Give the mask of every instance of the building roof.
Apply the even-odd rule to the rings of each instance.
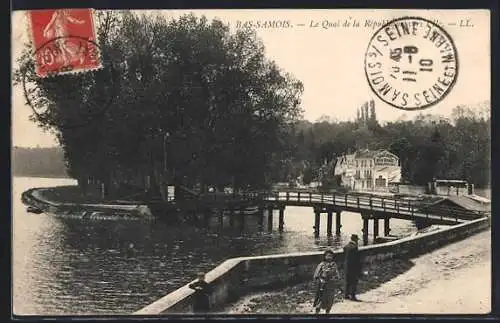
[[[468,196],[447,196],[448,200],[449,200],[462,207],[466,209],[471,210],[483,212],[491,212],[491,204],[489,203],[482,203]]]
[[[360,149],[362,150],[357,150],[354,154],[356,159],[357,158],[372,158],[376,155],[382,151],[383,150],[376,150]]]
[[[421,210],[430,209],[434,208],[440,204],[452,203],[462,209],[473,212],[478,212],[487,213],[491,212],[491,203],[482,203],[475,200],[466,196],[440,196],[440,199],[431,204],[421,208]]]
[[[464,180],[435,180],[436,183],[447,184],[467,184],[468,182]]]
[[[394,156],[392,157],[398,158],[397,156],[385,149],[373,150],[364,149],[360,149],[355,152],[354,155],[355,158],[373,158],[378,155],[383,153],[389,155]]]

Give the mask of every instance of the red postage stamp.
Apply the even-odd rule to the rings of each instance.
[[[36,73],[41,77],[99,69],[101,65],[94,27],[92,9],[58,9],[56,10],[32,10],[28,12],[28,19],[30,23],[30,30],[32,37],[32,41],[35,48],[35,65]]]

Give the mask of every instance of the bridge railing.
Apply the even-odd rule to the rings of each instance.
[[[202,195],[192,199],[188,199],[184,201],[186,204],[203,203],[209,205],[218,205],[223,202],[228,205],[245,203],[253,201],[267,201],[286,202],[302,204],[309,204],[312,206],[316,204],[345,208],[350,208],[362,211],[394,213],[406,217],[410,220],[423,217],[436,220],[454,220],[457,224],[461,220],[469,220],[485,216],[478,212],[451,208],[444,205],[435,204],[436,200],[413,200],[390,197],[384,197],[336,193],[323,193],[296,191],[279,191],[261,192],[249,192],[234,194],[223,194],[211,193]]]
[[[483,216],[478,211],[477,213],[467,210],[453,209],[443,205],[435,205],[435,201],[408,200],[389,197],[361,196],[357,196],[349,194],[335,193],[326,194],[324,193],[302,192],[271,192],[266,199],[270,201],[287,202],[293,202],[311,204],[322,204],[347,208],[355,208],[361,210],[384,212],[390,212],[405,216],[413,219],[416,214],[420,217],[424,216],[428,218],[444,220],[455,220],[455,222],[465,219],[474,219]],[[432,205],[432,210],[427,209]]]
[[[268,193],[262,192],[245,192],[243,193],[231,194],[215,193],[211,193],[201,194],[196,197],[192,197],[184,199],[183,201],[188,203],[192,202],[203,203],[213,203],[220,202],[233,203],[246,201],[259,200],[264,200],[268,195]]]

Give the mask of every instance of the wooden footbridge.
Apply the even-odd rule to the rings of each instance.
[[[333,214],[336,213],[336,234],[340,234],[341,226],[341,213],[345,211],[360,214],[363,220],[363,240],[367,244],[369,220],[373,221],[373,236],[378,237],[379,220],[384,220],[384,234],[389,236],[391,218],[403,219],[428,224],[438,224],[453,225],[485,216],[480,210],[474,210],[440,196],[427,196],[423,197],[411,196],[403,198],[379,196],[371,194],[349,193],[323,193],[292,191],[281,192],[277,191],[269,192],[253,192],[234,195],[210,194],[185,196],[181,199],[162,204],[162,211],[176,211],[184,213],[198,212],[208,214],[224,210],[229,211],[231,221],[233,213],[241,214],[243,210],[250,208],[257,208],[256,214],[262,215],[264,210],[268,210],[268,227],[272,225],[272,217],[274,209],[279,211],[279,231],[283,230],[285,206],[294,206],[311,207],[314,211],[314,230],[315,236],[319,236],[320,224],[320,213],[327,213],[327,234],[332,236]],[[149,204],[154,208],[158,206]]]

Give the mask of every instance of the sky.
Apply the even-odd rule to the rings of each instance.
[[[324,115],[339,120],[354,120],[356,111],[364,102],[374,99],[378,118],[382,122],[405,118],[410,119],[421,113],[450,116],[452,109],[458,105],[475,105],[489,100],[491,91],[490,80],[490,13],[486,10],[373,10],[328,9],[306,10],[301,9],[227,10],[167,10],[161,11],[141,10],[136,13],[159,14],[172,18],[191,12],[199,16],[204,15],[209,19],[217,18],[228,24],[235,31],[238,25],[252,20],[253,24],[275,21],[275,28],[257,28],[257,34],[266,47],[266,56],[276,62],[280,68],[293,75],[303,83],[302,107],[305,119],[314,121]],[[436,105],[421,111],[404,111],[393,107],[380,100],[372,91],[365,76],[364,65],[365,55],[369,41],[382,22],[403,16],[418,16],[434,21],[438,21],[453,39],[458,53],[459,68],[456,84],[445,98]],[[52,134],[44,132],[28,119],[32,111],[25,103],[21,88],[14,87],[12,93],[12,146],[39,147],[57,146],[57,142]],[[12,67],[16,67],[16,61],[29,37],[25,12],[18,11],[12,13]],[[342,23],[346,21],[359,21],[359,27],[343,27]],[[283,24],[292,27],[282,28]]]

